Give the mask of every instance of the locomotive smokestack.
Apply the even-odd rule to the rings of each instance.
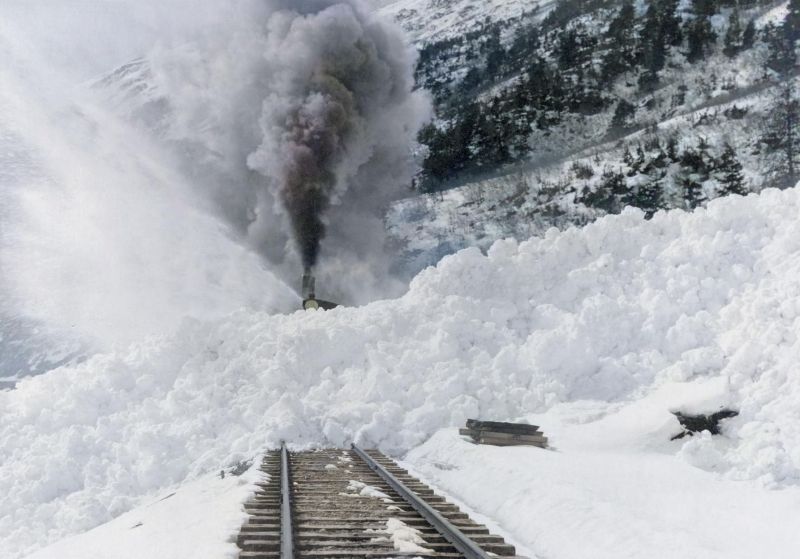
[[[315,279],[312,272],[312,268],[306,268],[302,277],[302,288],[301,292],[303,299],[315,299]]]
[[[306,310],[315,310],[319,309],[328,310],[335,308],[337,304],[329,301],[321,300],[316,298],[315,287],[315,278],[311,267],[306,267],[302,279],[302,291],[303,303],[302,308]]]

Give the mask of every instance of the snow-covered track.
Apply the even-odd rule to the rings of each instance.
[[[241,559],[304,558],[381,558],[410,556],[485,559],[492,556],[515,557],[515,549],[500,537],[491,534],[487,528],[472,521],[467,515],[378,451],[366,451],[354,447],[350,450],[322,450],[292,453],[284,449],[268,453],[260,469],[269,476],[245,507],[251,518],[242,528],[238,540]]]

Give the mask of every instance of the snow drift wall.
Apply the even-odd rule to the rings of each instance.
[[[16,557],[38,545],[92,527],[133,506],[142,495],[246,457],[284,438],[298,444],[342,445],[352,440],[398,454],[420,443],[441,427],[459,424],[469,416],[510,418],[545,409],[559,401],[580,399],[621,400],[639,397],[663,382],[723,376],[729,388],[728,401],[742,412],[728,424],[729,447],[712,455],[703,438],[688,442],[684,454],[702,465],[711,459],[732,478],[758,478],[775,486],[800,481],[800,342],[800,193],[794,190],[718,200],[691,215],[678,211],[662,213],[646,223],[635,210],[581,228],[522,243],[499,241],[486,255],[468,249],[419,274],[406,297],[362,307],[274,316],[243,312],[214,323],[187,323],[177,336],[141,344],[21,382],[16,390],[0,394],[0,557]]]

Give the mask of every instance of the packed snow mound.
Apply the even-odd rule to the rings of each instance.
[[[717,200],[692,214],[674,210],[644,222],[641,212],[630,210],[580,229],[549,233],[526,242],[498,241],[485,256],[475,249],[465,250],[420,273],[404,297],[358,308],[276,315],[243,311],[217,322],[186,322],[178,334],[140,344],[20,382],[17,388],[0,394],[0,557],[16,557],[49,541],[90,528],[130,509],[149,493],[251,456],[284,438],[296,445],[343,445],[353,441],[397,455],[423,442],[439,428],[461,424],[468,416],[510,420],[576,400],[622,401],[639,399],[663,383],[719,380],[725,391],[714,401],[738,408],[742,413],[725,424],[726,446],[701,436],[686,443],[680,453],[695,465],[725,473],[727,477],[759,479],[768,484],[793,484],[800,479],[800,376],[796,373],[800,346],[800,194],[791,190]]]

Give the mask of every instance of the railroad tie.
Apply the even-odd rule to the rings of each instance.
[[[399,557],[429,557],[483,559],[493,556],[516,557],[514,548],[446,500],[383,454],[374,450],[365,451],[357,447],[347,450],[330,449],[290,453],[284,446],[281,450],[268,452],[260,467],[268,477],[244,508],[250,516],[239,533],[240,559],[347,558],[365,559]]]

